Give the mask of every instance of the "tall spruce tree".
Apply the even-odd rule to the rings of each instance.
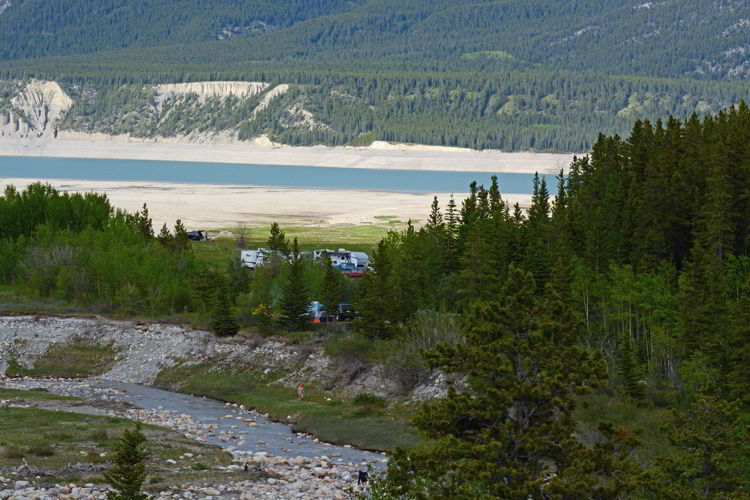
[[[229,286],[222,278],[222,283],[220,283],[216,291],[215,303],[211,321],[211,327],[213,332],[220,336],[233,336],[238,332],[239,326],[232,313],[229,295]]]
[[[355,304],[359,315],[356,322],[356,328],[372,339],[383,339],[390,338],[394,333],[395,328],[394,319],[395,300],[391,277],[393,267],[385,240],[381,240],[373,254],[372,265],[374,270],[365,272],[361,286],[361,295]]]
[[[283,255],[289,255],[289,243],[284,231],[282,231],[278,223],[274,222],[271,226],[267,244],[268,248],[273,251],[278,252]]]
[[[306,321],[305,315],[308,309],[309,299],[309,293],[305,279],[304,272],[304,263],[300,254],[297,238],[295,236],[293,243],[289,260],[287,281],[283,288],[282,305],[282,311],[283,321],[290,330],[298,330],[304,328]]]
[[[135,430],[125,429],[115,449],[114,458],[114,466],[110,471],[105,473],[105,477],[114,490],[107,493],[107,500],[145,500],[151,497],[141,491],[146,477],[146,468],[145,461],[149,457],[145,448],[146,438],[142,432],[140,424],[136,424]]]
[[[326,307],[326,311],[330,314],[336,314],[341,297],[341,272],[334,268],[330,258],[326,258],[324,266],[325,272],[322,287],[321,300]]]

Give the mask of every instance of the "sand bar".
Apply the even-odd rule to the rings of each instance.
[[[368,147],[327,147],[323,146],[297,147],[275,144],[262,137],[252,142],[240,142],[225,138],[201,143],[182,139],[168,139],[148,140],[131,138],[127,136],[115,136],[61,132],[58,138],[24,139],[0,137],[0,156],[24,156],[206,162],[250,164],[285,165],[382,169],[532,173],[558,173],[561,168],[567,169],[574,154],[519,152],[512,153],[495,150],[476,151],[467,149],[447,147],[397,144],[378,142]]]
[[[382,223],[376,216],[394,216],[404,221],[409,219],[425,221],[434,195],[446,206],[450,193],[415,194],[371,191],[301,189],[222,185],[109,181],[88,181],[47,179],[49,183],[62,192],[89,192],[106,193],[114,206],[133,212],[147,202],[155,228],[166,222],[170,228],[179,217],[189,228],[231,228],[241,224],[250,227],[262,225],[275,221],[286,224],[307,225]],[[0,179],[0,188],[10,183],[20,190],[38,179]],[[530,195],[503,195],[511,203],[519,202],[523,207],[530,202]],[[456,193],[455,198],[459,205],[465,195]]]

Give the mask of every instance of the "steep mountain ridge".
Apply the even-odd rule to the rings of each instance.
[[[447,69],[459,62],[474,69],[551,69],[617,74],[720,79],[748,79],[748,40],[750,33],[750,3],[736,0],[664,0],[652,3],[641,0],[533,0],[522,2],[507,0],[349,0],[269,2],[254,0],[250,2],[194,0],[186,2],[119,0],[57,0],[14,0],[14,8],[0,18],[0,61],[48,56],[108,52],[102,61],[123,58],[162,63],[231,64],[250,61],[296,61],[309,60],[365,63],[386,60],[408,66],[407,62]],[[126,49],[120,56],[110,52]]]

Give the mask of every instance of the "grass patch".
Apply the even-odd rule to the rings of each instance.
[[[85,415],[65,412],[23,408],[0,408],[0,467],[17,467],[25,462],[34,467],[44,468],[54,474],[41,480],[45,482],[84,482],[101,483],[105,482],[102,471],[81,477],[79,473],[68,473],[63,470],[68,464],[81,463],[107,464],[123,431],[133,427],[134,423],[125,419]],[[218,465],[227,465],[232,463],[231,455],[214,446],[205,445],[188,439],[176,432],[146,424],[142,429],[148,440],[149,459],[147,463],[147,471],[150,477],[157,478],[155,489],[165,489],[170,486],[184,483],[186,470],[192,471],[196,464],[204,464],[207,470],[204,474],[191,472],[190,480],[199,480],[216,476],[219,472],[211,469]],[[193,458],[182,457],[176,465],[165,462],[164,456],[178,458],[186,452],[193,453]],[[23,478],[36,483],[37,478],[30,476]]]
[[[408,424],[410,409],[401,407],[365,406],[333,398],[321,388],[311,384],[305,384],[305,396],[303,400],[298,400],[294,389],[269,383],[279,375],[244,371],[217,370],[207,364],[183,364],[160,372],[155,382],[157,386],[186,393],[235,402],[268,414],[275,420],[289,422],[288,416],[292,416],[291,420],[296,430],[312,434],[324,441],[336,444],[351,444],[360,448],[383,451],[390,451],[399,446],[407,446],[417,443],[416,431]]]
[[[26,368],[15,362],[10,362],[6,373],[9,376],[50,377],[73,378],[85,378],[102,374],[108,371],[115,362],[117,351],[113,346],[76,342],[63,345],[55,345],[51,347],[40,357],[35,360],[33,368]]]
[[[77,400],[80,398],[55,394],[39,390],[21,390],[0,388],[0,400],[5,400],[19,398],[29,400],[66,401]]]

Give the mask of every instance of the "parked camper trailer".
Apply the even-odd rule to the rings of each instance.
[[[362,273],[367,267],[369,263],[369,258],[367,254],[363,252],[358,252],[350,251],[342,248],[337,250],[321,249],[312,251],[313,259],[317,261],[326,258],[330,258],[333,266],[343,272],[348,273]]]
[[[240,259],[242,265],[253,270],[264,265],[270,258],[272,251],[264,248],[260,248],[253,250],[245,250],[241,251]]]

